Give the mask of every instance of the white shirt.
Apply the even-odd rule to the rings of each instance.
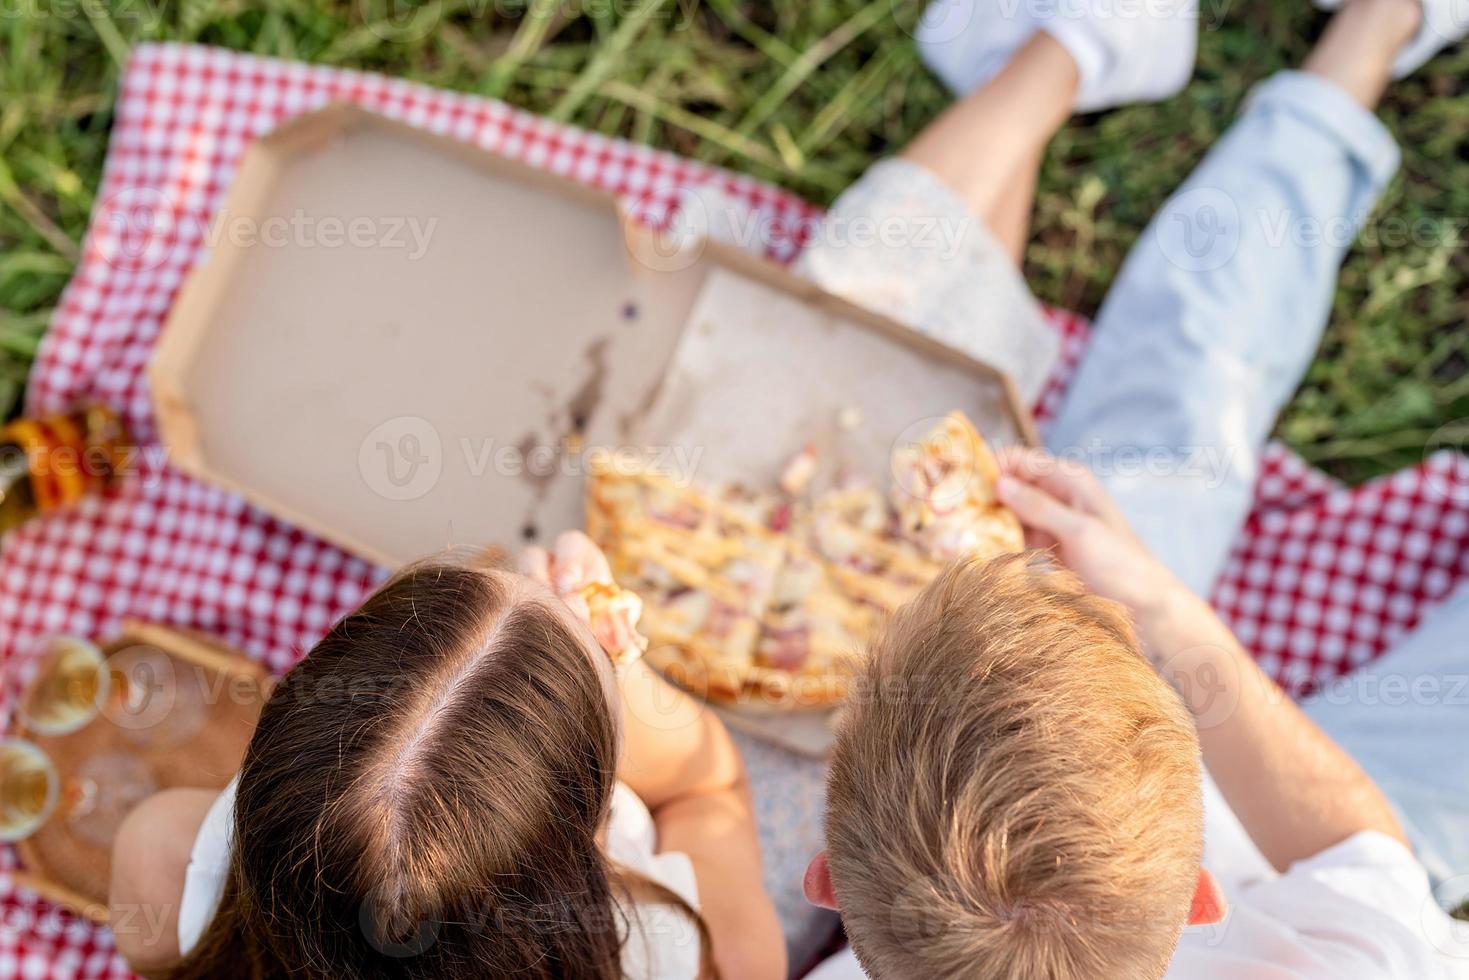
[[[1205,783],[1205,864],[1218,879],[1229,903],[1226,918],[1216,925],[1185,928],[1164,980],[1456,980],[1469,977],[1469,923],[1454,923],[1434,900],[1426,872],[1402,843],[1376,832],[1362,832],[1278,874],[1262,856],[1206,774]],[[861,980],[866,976],[849,948],[823,962],[807,980]]]
[[[635,926],[625,938],[621,954],[623,973],[628,980],[697,980],[700,964],[700,939],[697,925],[673,906],[641,902],[634,907],[623,909],[630,921],[636,920]],[[223,892],[231,854],[235,787],[233,780],[210,807],[196,839],[187,869],[179,912],[178,931],[181,954],[190,952],[214,915]],[[698,890],[691,861],[680,852],[656,852],[656,827],[646,806],[629,788],[619,782],[614,789],[606,841],[608,857],[616,864],[636,871],[682,898],[695,910],[699,909]]]

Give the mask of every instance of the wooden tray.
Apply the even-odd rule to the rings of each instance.
[[[161,747],[141,746],[104,713],[78,731],[64,736],[43,736],[21,728],[19,734],[38,745],[55,762],[63,783],[82,761],[103,751],[126,751],[144,760],[161,790],[176,787],[223,788],[237,771],[270,687],[270,675],[263,666],[203,635],[162,626],[129,621],[118,636],[100,645],[108,655],[135,645],[155,646],[174,660],[176,682],[180,689],[193,684],[204,696],[206,714],[203,727],[186,740]],[[111,850],[79,837],[63,818],[53,818],[35,834],[17,845],[21,867],[11,874],[16,882],[97,922],[107,922]]]

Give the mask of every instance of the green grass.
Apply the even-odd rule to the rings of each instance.
[[[119,70],[131,43],[153,39],[196,41],[264,54],[386,72],[444,87],[503,98],[532,110],[774,180],[818,202],[828,202],[873,160],[902,146],[949,98],[918,62],[909,33],[920,8],[915,0],[811,0],[781,4],[726,0],[537,0],[530,4],[485,0],[407,5],[389,0],[179,0],[0,0],[0,412],[12,411],[30,358],[72,266],[98,183]],[[1469,201],[1469,45],[1395,88],[1382,114],[1406,147],[1405,163],[1380,212],[1448,232],[1408,244],[1367,242],[1355,248],[1343,272],[1330,331],[1316,364],[1280,423],[1279,434],[1307,457],[1346,479],[1359,480],[1421,458],[1427,447],[1469,443],[1469,254],[1463,246]],[[1301,58],[1324,19],[1303,0],[1214,0],[1205,6],[1198,74],[1185,94],[1166,103],[1078,120],[1057,138],[1045,162],[1027,272],[1041,298],[1093,313],[1121,259],[1147,219],[1228,122],[1251,83]]]

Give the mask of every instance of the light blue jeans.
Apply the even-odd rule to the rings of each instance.
[[[1236,124],[1166,204],[1130,253],[1098,316],[1089,349],[1047,439],[1054,453],[1079,457],[1095,469],[1143,539],[1193,589],[1207,596],[1249,511],[1262,448],[1276,418],[1311,363],[1330,312],[1338,267],[1400,160],[1397,148],[1383,125],[1331,83],[1312,75],[1287,71],[1258,86]],[[1396,804],[1427,868],[1454,898],[1469,891],[1469,865],[1469,592],[1467,588],[1433,614],[1392,653],[1345,683],[1329,688],[1305,706],[1309,714],[1368,770]],[[1385,699],[1379,680],[1388,677],[1418,694]]]

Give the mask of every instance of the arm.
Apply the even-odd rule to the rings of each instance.
[[[784,978],[787,960],[780,925],[762,882],[762,864],[748,784],[740,755],[720,720],[711,710],[669,685],[639,660],[622,669],[619,685],[623,695],[624,747],[620,776],[649,806],[657,826],[660,850],[680,851],[690,857],[698,883],[702,913],[711,936],[715,961],[722,978]]]
[[[125,817],[114,839],[109,894],[110,920],[118,951],[132,970],[145,976],[161,972],[179,959],[179,912],[186,872],[197,833],[219,792],[196,789],[169,789],[147,798]]]
[[[1280,870],[1364,830],[1377,830],[1407,844],[1385,796],[1358,765],[1316,725],[1266,676],[1204,601],[1181,587],[1168,591],[1158,608],[1139,618],[1139,630],[1150,658],[1179,692],[1196,719],[1204,760],[1218,787],[1262,853]]]
[[[1382,792],[1345,752],[1301,712],[1259,668],[1206,603],[1183,586],[1148,553],[1094,477],[1080,465],[1057,460],[1038,450],[1013,450],[1002,455],[999,494],[1026,526],[1028,544],[1055,548],[1061,560],[1095,592],[1129,607],[1145,654],[1176,689],[1196,719],[1205,766],[1259,849],[1280,870],[1360,832],[1374,829],[1403,842],[1404,837]]]
[[[785,946],[775,910],[763,887],[759,847],[747,781],[741,757],[719,718],[709,708],[668,684],[639,659],[617,669],[623,742],[618,775],[650,809],[658,832],[658,850],[684,852],[693,865],[699,891],[702,916],[711,936],[713,960],[722,978],[785,978],[786,970]],[[587,582],[611,578],[604,556],[585,535],[570,532],[559,539],[554,557],[531,548],[522,559],[521,568],[566,596]],[[584,615],[586,605],[571,594],[567,604]]]

